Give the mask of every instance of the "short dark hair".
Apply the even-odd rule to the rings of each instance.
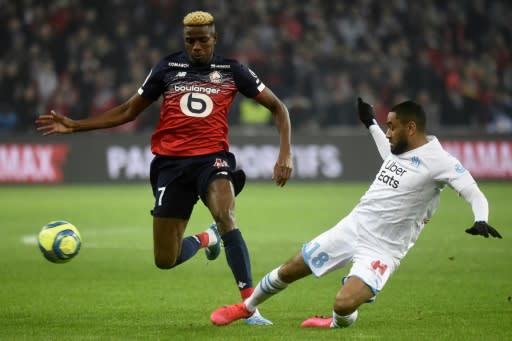
[[[424,110],[421,105],[411,100],[407,100],[398,104],[391,108],[390,112],[395,112],[397,117],[401,122],[401,123],[406,124],[411,121],[414,121],[418,130],[424,132],[426,128],[426,115]]]

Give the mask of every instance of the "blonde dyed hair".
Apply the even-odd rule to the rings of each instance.
[[[188,13],[183,19],[183,25],[186,26],[199,26],[210,25],[214,24],[214,19],[213,15],[207,12],[201,11],[193,11],[195,12]]]

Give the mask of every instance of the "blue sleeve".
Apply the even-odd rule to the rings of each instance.
[[[138,91],[139,95],[145,98],[155,101],[159,98],[160,95],[164,93],[165,89],[165,84],[164,79],[165,71],[162,66],[166,64],[164,64],[161,62],[151,69],[151,70],[141,86]]]

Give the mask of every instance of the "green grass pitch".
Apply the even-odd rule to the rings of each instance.
[[[211,311],[222,304],[239,302],[238,292],[223,255],[213,262],[208,262],[202,251],[187,263],[173,270],[159,270],[153,264],[150,208],[153,203],[148,185],[90,186],[39,186],[25,187],[3,186],[0,191],[0,340],[321,340],[326,339],[365,340],[512,340],[512,183],[482,183],[481,187],[490,202],[490,221],[505,237],[501,240],[470,236],[463,231],[473,223],[470,206],[450,189],[443,191],[440,208],[402,264],[373,304],[360,307],[359,319],[353,327],[342,330],[304,330],[298,327],[301,321],[311,315],[328,315],[341,278],[348,269],[333,273],[321,279],[307,278],[296,283],[261,306],[261,312],[275,323],[271,327],[248,326],[240,322],[224,327],[215,327],[208,322]],[[297,184],[292,181],[282,189],[270,184],[249,183],[237,201],[237,219],[250,249],[255,283],[266,273],[279,265],[299,250],[302,244],[333,225],[351,210],[369,184]],[[52,220],[67,220],[79,227],[83,240],[81,253],[69,263],[55,265],[45,260],[35,244],[35,236],[43,225]],[[212,222],[207,211],[199,202],[189,224],[187,235],[201,231]]]

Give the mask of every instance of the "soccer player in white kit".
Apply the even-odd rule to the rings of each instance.
[[[371,186],[351,212],[333,227],[304,245],[301,251],[284,264],[268,273],[257,285],[252,295],[242,303],[221,307],[211,314],[210,319],[214,325],[225,325],[239,319],[250,317],[259,305],[272,296],[283,290],[291,283],[310,274],[319,277],[352,263],[349,273],[343,280],[343,285],[336,296],[331,317],[313,317],[302,322],[301,327],[332,328],[350,326],[357,320],[359,305],[372,301],[398,267],[401,260],[416,241],[426,221],[430,219],[438,205],[441,190],[448,185],[463,197],[471,206],[475,223],[465,231],[471,234],[501,238],[500,234],[488,224],[488,202],[471,175],[458,160],[443,149],[436,137],[425,135],[426,117],[423,107],[412,101],[406,101],[393,107],[387,116],[387,130],[385,134],[376,123],[372,107],[358,98],[358,116],[369,130],[384,161]]]

